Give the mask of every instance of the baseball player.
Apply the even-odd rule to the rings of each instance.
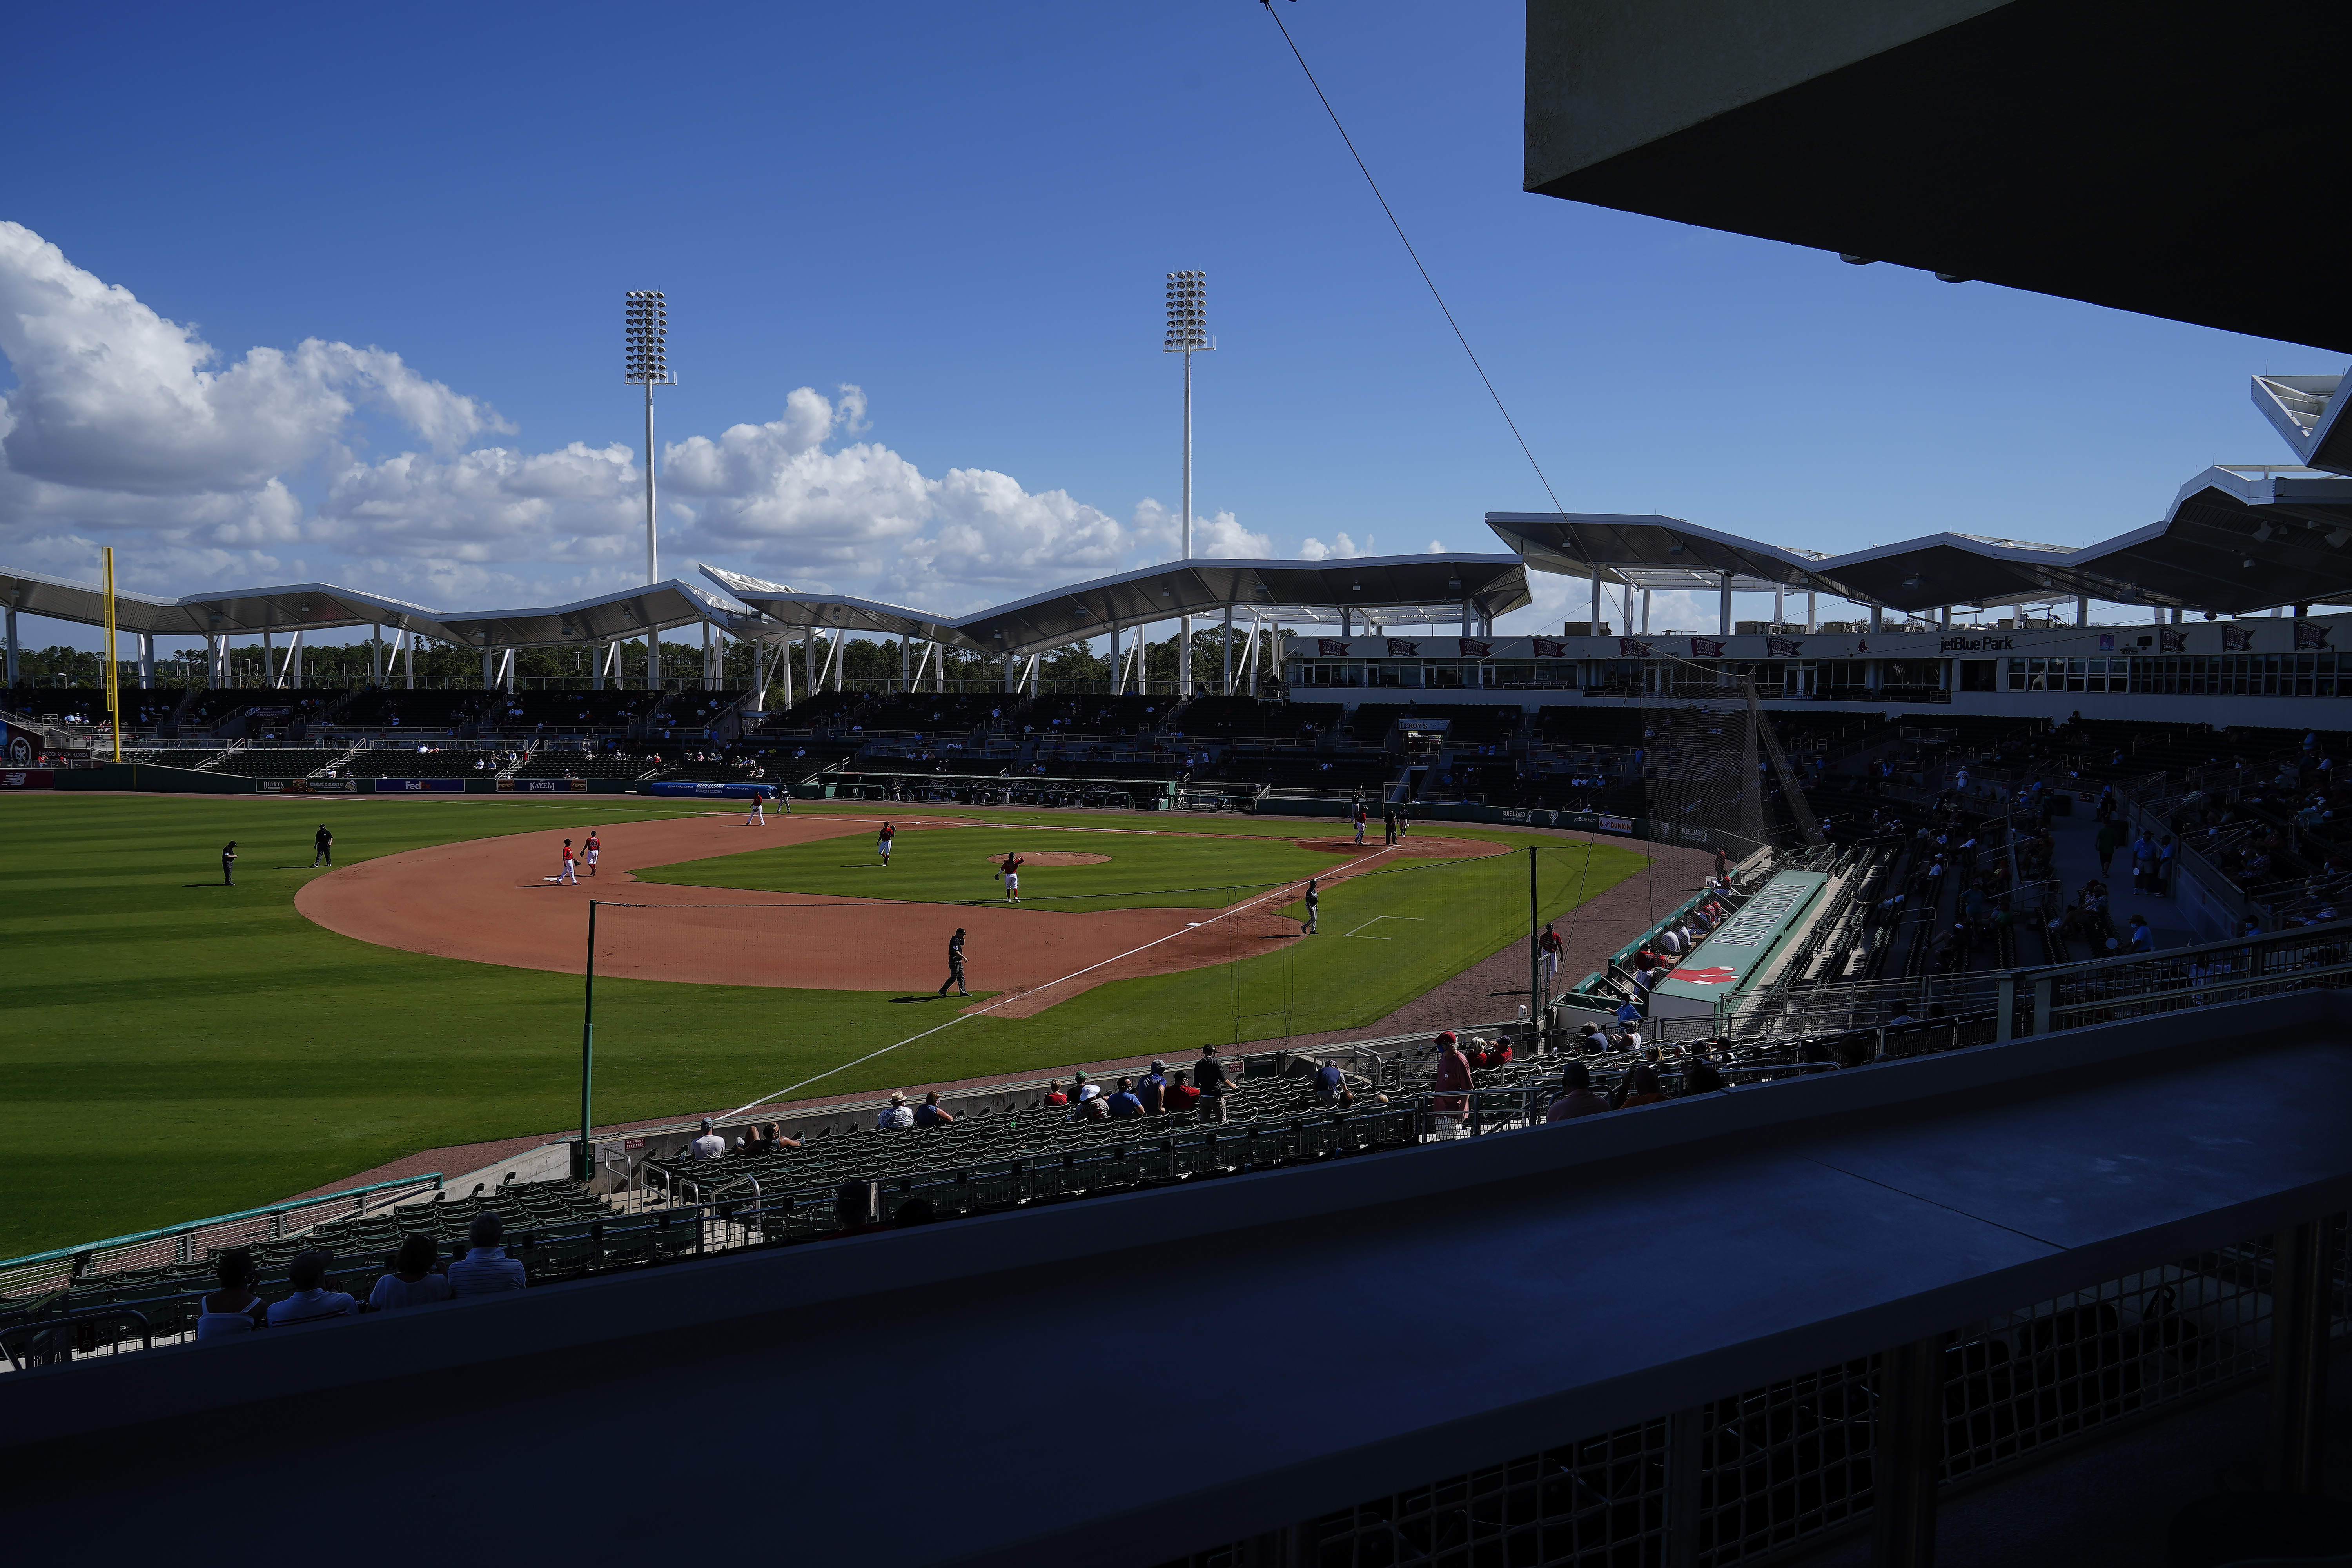
[[[755,791],[751,797],[751,808],[746,819],[745,826],[764,826],[764,795]]]
[[[1025,862],[1018,857],[1017,852],[1009,850],[1000,868],[1000,875],[1004,884],[1006,901],[1020,901],[1018,890],[1018,868]]]
[[[328,826],[322,823],[314,836],[314,869],[322,864],[331,868],[331,849],[333,836]]]
[[[893,824],[887,819],[878,831],[877,846],[882,865],[887,868],[890,865],[896,830]]]
[[[228,841],[222,851],[222,866],[224,876],[224,885],[234,886],[234,865],[236,858],[236,841]]]
[[[950,941],[948,954],[950,973],[936,994],[944,998],[950,984],[955,985],[960,995],[969,995],[965,977],[965,929],[958,928]]]
[[[1319,907],[1318,879],[1310,879],[1304,895],[1306,916],[1303,925],[1304,934],[1317,934],[1317,923]]]
[[[598,829],[593,828],[584,842],[583,851],[589,877],[597,876],[597,866],[600,855],[601,842]]]
[[[1354,806],[1352,813],[1352,822],[1355,846],[1360,847],[1364,845],[1368,816],[1364,805],[1360,800]]]
[[[567,837],[563,841],[562,851],[562,867],[560,880],[568,885],[577,886],[576,865],[576,854],[571,839]]]
[[[1550,994],[1557,977],[1563,950],[1563,943],[1552,923],[1548,921],[1538,942],[1541,957],[1543,981],[1547,999]]]

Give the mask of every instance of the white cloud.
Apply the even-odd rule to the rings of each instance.
[[[1308,560],[1349,558],[1373,554],[1374,536],[1368,535],[1360,549],[1349,534],[1341,531],[1334,534],[1333,542],[1328,546],[1318,538],[1309,537],[1301,542],[1300,555]]]
[[[19,384],[0,399],[0,550],[29,567],[91,576],[98,537],[141,532],[135,586],[179,593],[316,575],[452,609],[575,597],[642,580],[644,476],[630,447],[572,442],[549,450],[475,442],[515,429],[485,404],[416,374],[394,352],[311,339],[226,360],[198,334],[69,262],[58,247],[16,224],[0,223],[0,345]],[[664,448],[660,487],[664,575],[684,574],[696,556],[809,587],[897,597],[950,614],[1178,553],[1177,520],[1154,500],[1139,503],[1127,521],[1058,489],[1032,491],[1002,471],[961,467],[929,478],[907,458],[870,439],[867,395],[847,384],[827,396],[805,386],[789,392],[776,418],[687,437]],[[1196,555],[1271,556],[1273,541],[1222,510],[1193,521]],[[379,456],[368,441],[396,426],[417,447]],[[1337,553],[1360,552],[1341,534]]]

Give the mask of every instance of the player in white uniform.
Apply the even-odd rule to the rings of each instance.
[[[1004,884],[1006,901],[1020,901],[1018,875],[1020,866],[1025,863],[1016,853],[1009,850],[1000,868],[1000,874]]]
[[[896,831],[895,826],[887,819],[878,832],[877,847],[883,866],[887,868],[890,863]]]
[[[584,843],[584,860],[589,869],[588,874],[592,877],[595,876],[601,847],[600,829],[592,828]]]

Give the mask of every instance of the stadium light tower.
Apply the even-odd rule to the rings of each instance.
[[[1182,559],[1192,558],[1192,353],[1210,351],[1215,347],[1207,333],[1205,302],[1205,272],[1195,270],[1166,274],[1166,333],[1162,352],[1183,354],[1183,415],[1181,542]],[[1191,643],[1192,616],[1181,616],[1177,655],[1177,692],[1188,698],[1193,691]]]
[[[645,387],[646,571],[648,587],[658,581],[657,563],[654,427],[654,386],[676,384],[666,360],[666,296],[662,291],[629,290],[625,294],[625,382]],[[656,626],[647,633],[647,690],[661,689],[659,633]]]

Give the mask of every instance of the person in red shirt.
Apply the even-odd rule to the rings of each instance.
[[[1444,1092],[1450,1090],[1468,1090],[1472,1086],[1472,1065],[1462,1050],[1455,1034],[1450,1031],[1439,1035],[1435,1042],[1440,1053],[1433,1086],[1440,1095],[1433,1102],[1433,1110],[1439,1115],[1460,1116],[1466,1109],[1466,1099],[1462,1094]]]
[[[1170,1083],[1164,1093],[1164,1101],[1168,1114],[1184,1114],[1192,1110],[1200,1099],[1200,1090],[1189,1083],[1186,1072],[1180,1069],[1173,1073]]]
[[[1042,1103],[1048,1106],[1064,1106],[1068,1103],[1066,1095],[1063,1089],[1059,1079],[1050,1080]]]
[[[562,847],[562,872],[560,879],[564,883],[576,886],[576,854],[571,839],[566,837]]]
[[[1583,1062],[1570,1062],[1563,1068],[1561,1092],[1548,1107],[1546,1123],[1554,1123],[1607,1111],[1612,1109],[1607,1099],[1591,1089],[1589,1068]]]

